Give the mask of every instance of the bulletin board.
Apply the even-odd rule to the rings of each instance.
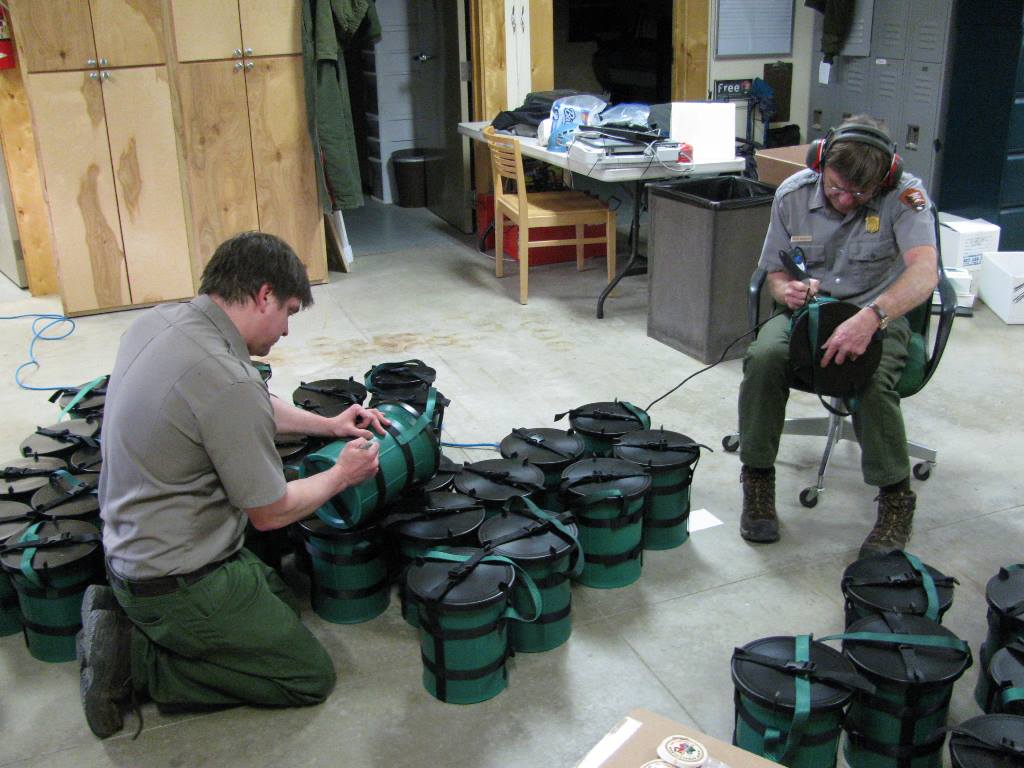
[[[794,0],[718,0],[716,26],[716,58],[737,57],[754,57],[790,55],[792,51]]]

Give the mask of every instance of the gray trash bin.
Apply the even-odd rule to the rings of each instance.
[[[733,175],[654,184],[650,186],[649,282],[650,290],[647,335],[708,364],[717,360],[730,342],[747,330],[747,293],[750,277],[758,261],[769,223],[774,189],[768,185]],[[743,339],[730,349],[728,358],[741,356],[749,342]]]

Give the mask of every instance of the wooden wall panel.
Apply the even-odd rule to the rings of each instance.
[[[89,3],[84,0],[9,0],[12,10],[12,28],[25,59],[23,63],[26,72],[57,71],[87,68],[87,60],[96,57]]]
[[[673,100],[703,101],[707,99],[709,46],[708,39],[709,15],[709,0],[674,0],[673,13],[673,67],[672,94]]]
[[[183,62],[231,58],[234,50],[242,48],[238,5],[237,0],[170,0],[177,55],[178,60]]]
[[[185,225],[184,205],[178,164],[171,161],[176,155],[176,139],[173,128],[169,87],[166,66],[114,70],[103,84],[103,92],[125,252],[133,303],[145,304],[190,297],[194,295]]]
[[[234,69],[234,62],[228,60],[185,64],[178,67],[177,82],[181,105],[184,154],[190,188],[193,253],[193,272],[196,284],[203,269],[219,243],[237,232],[259,229],[247,110],[244,74]]]
[[[51,241],[50,227],[28,102],[20,69],[0,70],[0,131],[29,289],[33,296],[55,294],[58,289],[56,266]]]
[[[93,25],[98,56],[108,59],[110,66],[115,67],[162,64],[166,62],[162,0],[90,0],[93,14]]]
[[[300,28],[301,14],[300,0],[239,0],[243,46],[253,49],[253,55],[258,56],[297,54],[302,53]]]
[[[554,53],[553,30],[553,0],[530,0],[531,65],[531,91],[550,90],[554,88]]]
[[[131,303],[119,223],[100,84],[85,72],[30,74],[27,83],[31,99],[37,138],[43,159],[47,196],[65,313],[73,314],[123,306]]]
[[[255,66],[246,75],[260,229],[280,237],[291,245],[305,265],[311,282],[324,282],[327,277],[326,250],[323,227],[323,217],[318,198],[312,149],[306,125],[301,56],[255,59]]]

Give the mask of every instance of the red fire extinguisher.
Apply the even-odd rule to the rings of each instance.
[[[8,16],[8,11],[4,8],[0,6],[0,70],[5,69],[11,69],[16,67],[14,42],[12,38],[11,31],[10,20]]]

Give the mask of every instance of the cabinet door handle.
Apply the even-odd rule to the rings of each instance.
[[[90,72],[89,75],[89,79],[94,80],[94,81],[99,79],[99,73],[95,72]]]
[[[110,78],[110,73],[106,71],[100,72],[100,76],[102,80],[109,80]]]
[[[234,71],[241,71],[243,68],[243,63],[241,62],[236,62],[233,67]]]
[[[104,67],[109,65],[109,61],[105,58],[100,58],[99,61],[100,66]]]
[[[250,61],[249,61],[245,63],[245,68],[248,72],[249,71],[253,70],[255,66],[254,62]]]
[[[237,48],[233,50],[233,56],[237,58],[242,56],[242,50],[239,48]]]
[[[247,56],[252,56],[254,52],[252,47],[248,47],[244,49],[244,54]]]
[[[87,67],[95,67],[97,64],[97,60],[93,58],[89,58],[86,62]]]

